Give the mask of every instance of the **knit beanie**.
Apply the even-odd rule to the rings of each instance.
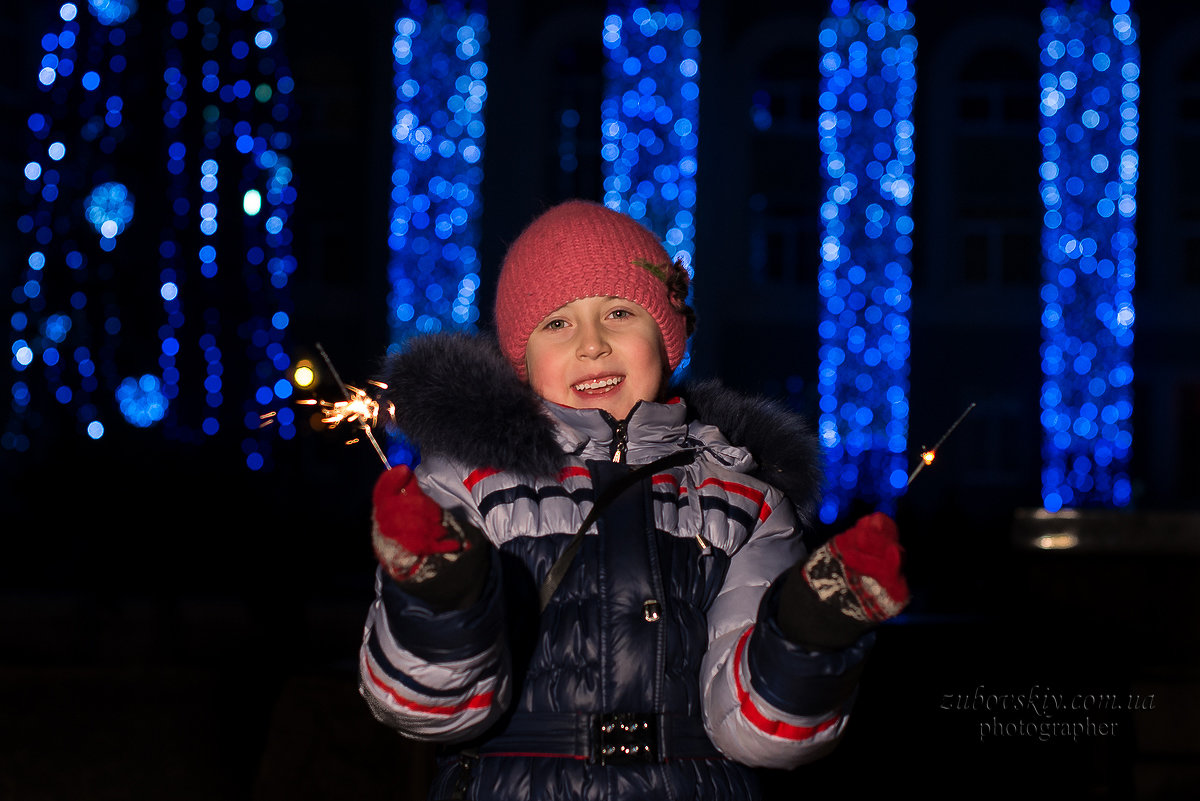
[[[618,297],[639,304],[655,319],[663,337],[671,371],[682,361],[694,316],[686,303],[688,276],[681,263],[672,261],[656,236],[633,218],[594,202],[573,199],[550,208],[531,223],[511,245],[502,264],[497,289],[494,317],[501,349],[523,380],[526,376],[525,353],[530,334],[548,314],[574,300],[590,297]]]

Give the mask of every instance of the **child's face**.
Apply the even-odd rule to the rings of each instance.
[[[639,400],[657,400],[665,380],[666,368],[665,347],[656,320],[643,308],[634,302],[612,297],[591,297],[572,301],[545,317],[530,335],[526,352],[526,364],[530,384],[538,396],[567,407],[603,409],[617,419],[624,419]]]

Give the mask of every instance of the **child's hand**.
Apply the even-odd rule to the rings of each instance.
[[[897,615],[910,599],[907,584],[901,568],[903,550],[898,541],[898,532],[895,522],[885,514],[877,512],[862,518],[851,528],[837,535],[814,553],[805,564],[804,573],[807,583],[825,600],[836,603],[843,614],[858,620],[878,623]]]
[[[439,606],[460,607],[477,597],[487,572],[486,541],[477,529],[456,519],[424,494],[409,466],[399,465],[388,470],[377,481],[373,491],[373,517],[372,542],[376,556],[384,570],[408,592],[434,602]]]
[[[377,480],[373,493],[373,511],[374,527],[372,539],[377,558],[391,577],[400,581],[412,578],[427,556],[459,550],[462,546],[450,533],[445,524],[444,511],[423,492],[408,465],[399,465],[388,470]]]
[[[815,551],[808,560],[793,567],[785,577],[780,600],[779,623],[786,636],[795,642],[813,647],[839,648],[847,646],[876,625],[900,613],[909,600],[909,591],[901,564],[903,552],[894,521],[885,514],[876,512],[862,518],[851,528],[837,535]]]

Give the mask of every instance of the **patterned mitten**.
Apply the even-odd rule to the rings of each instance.
[[[901,566],[903,552],[894,521],[885,514],[876,512],[862,518],[851,528],[835,536],[819,548],[804,563],[797,563],[785,574],[780,592],[778,623],[785,636],[796,643],[819,649],[843,649],[880,623],[899,614],[909,601],[909,591]]]

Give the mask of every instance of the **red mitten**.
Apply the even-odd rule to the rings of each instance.
[[[451,553],[463,549],[465,540],[455,520],[422,491],[413,473],[407,465],[399,465],[388,470],[377,480],[373,493],[373,520],[372,541],[377,559],[387,572],[399,582],[417,578],[431,555]]]
[[[853,527],[837,535],[816,551],[805,564],[804,573],[806,581],[824,601],[836,603],[844,614],[858,620],[878,623],[897,615],[909,601],[909,593],[906,580],[901,570],[902,550],[896,525],[892,519],[877,511],[858,520]]]
[[[885,514],[877,512],[862,518],[851,528],[835,536],[819,548],[804,562],[793,566],[784,577],[777,620],[786,637],[796,642],[815,647],[841,648],[847,646],[876,625],[900,613],[909,601],[909,591],[901,565],[903,553],[894,521]]]

